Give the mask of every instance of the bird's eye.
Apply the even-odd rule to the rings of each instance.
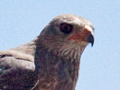
[[[69,24],[65,23],[62,23],[60,26],[60,31],[64,33],[64,34],[68,34],[71,33],[71,32],[73,28],[73,26]]]

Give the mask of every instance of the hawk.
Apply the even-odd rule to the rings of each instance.
[[[75,90],[76,84],[78,79],[80,64],[80,59],[83,52],[85,48],[89,43],[94,44],[94,37],[93,33],[94,27],[91,22],[84,18],[76,15],[68,14],[64,14],[56,17],[43,29],[39,36],[38,36],[33,40],[32,41],[17,47],[9,49],[9,50],[0,51],[0,90]]]

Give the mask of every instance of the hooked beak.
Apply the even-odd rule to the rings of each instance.
[[[91,46],[95,45],[94,44],[94,38],[93,31],[89,26],[85,25],[84,27],[85,31],[84,31],[87,35],[88,33],[87,42],[91,43]]]
[[[75,34],[68,38],[68,40],[75,40],[79,42],[80,41],[88,42],[91,43],[92,47],[94,44],[94,38],[93,31],[91,27],[87,25],[86,24],[83,28],[83,30],[77,30],[79,31],[75,33]]]
[[[91,33],[88,37],[87,41],[92,44],[91,45],[92,47],[94,44],[94,37]]]

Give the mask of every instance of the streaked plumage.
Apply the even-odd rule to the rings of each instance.
[[[94,43],[93,29],[94,29],[93,25],[86,19],[82,17],[79,17],[75,15],[68,14],[64,14],[56,17],[46,26],[37,38],[32,41],[28,43],[15,48],[10,49],[5,51],[1,51],[0,54],[0,89],[5,90],[31,90],[29,89],[38,90],[75,90],[75,88],[77,81],[79,73],[80,58],[85,48],[88,44],[89,43]]]

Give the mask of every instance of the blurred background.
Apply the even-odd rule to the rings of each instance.
[[[0,0],[0,50],[3,50],[18,46],[25,43],[30,41],[36,37],[41,31],[49,22],[52,19],[56,16],[60,15],[61,14],[73,14],[84,17],[91,21],[95,27],[95,33],[94,31],[95,39],[95,43],[93,47],[91,49],[91,45],[88,45],[83,54],[81,60],[80,72],[79,79],[77,85],[76,90],[120,90],[120,27],[119,29],[120,23],[120,0],[68,0]]]

